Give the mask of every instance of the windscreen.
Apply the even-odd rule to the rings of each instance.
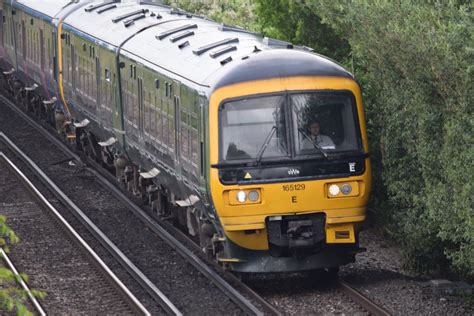
[[[343,93],[311,93],[290,95],[290,100],[292,111],[293,133],[296,155],[304,155],[317,153],[322,150],[328,153],[338,151],[352,151],[360,149],[360,144],[356,126],[356,109],[353,103],[353,99],[349,94]]]
[[[257,160],[276,159],[286,157],[309,156],[319,156],[339,152],[361,150],[361,143],[358,128],[357,111],[353,95],[348,92],[310,92],[308,93],[291,93],[279,95],[252,97],[224,103],[220,109],[220,156],[222,161],[243,160]]]
[[[289,155],[287,141],[285,111],[286,107],[285,96],[273,96],[243,99],[226,103],[221,107],[221,156],[225,160],[241,160],[274,157],[281,157]]]

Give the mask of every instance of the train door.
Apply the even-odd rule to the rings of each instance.
[[[3,15],[5,19],[5,22],[2,27],[3,31],[3,59],[4,57],[3,64],[4,70],[8,71],[12,68],[16,68],[16,51],[14,45],[15,45],[13,25],[12,7],[8,4],[4,4],[3,11]]]
[[[125,58],[123,63],[125,66],[121,76],[122,81],[123,111],[125,132],[126,132],[128,137],[135,140],[139,137],[140,131],[140,112],[138,86],[137,66],[135,62]]]
[[[16,26],[18,25],[17,18],[17,12],[15,8],[11,7],[10,6],[11,13],[10,18],[11,16],[11,25],[10,23],[11,29],[11,39],[13,51],[11,55],[12,59],[12,66],[16,69],[18,69],[18,48],[19,50],[18,41],[18,29],[20,29]]]
[[[21,40],[21,44],[16,47],[20,46],[21,48],[22,61],[22,65],[23,67],[26,63],[27,51],[27,38],[25,21],[23,20],[19,14],[17,14],[19,20],[20,18],[21,22],[21,29],[19,39],[20,42]]]
[[[145,117],[144,100],[144,94],[143,79],[140,75],[137,78],[137,86],[138,106],[138,110],[139,118],[138,123],[139,133],[139,137],[142,138],[144,137],[144,121]]]
[[[45,53],[46,53],[44,33],[43,29],[41,28],[39,31],[40,49],[40,63],[41,71],[44,72],[45,70]]]
[[[72,86],[72,92],[73,96],[75,94],[76,86],[77,71],[76,68],[76,53],[74,44],[73,43],[70,47],[70,53],[71,57],[70,61],[71,63],[71,67],[70,78]]]
[[[97,103],[96,102],[97,108],[97,116],[101,118],[101,68],[100,59],[98,55],[98,53],[95,58],[95,83],[96,85],[95,90],[96,94],[95,96]]]
[[[52,71],[53,80],[57,82],[59,76],[58,71],[59,73],[58,66],[58,51],[56,43],[57,43],[56,32],[53,30],[51,34],[51,40],[50,44],[51,46],[50,53],[52,53],[51,67],[50,71]],[[59,43],[60,46],[63,43]]]
[[[175,150],[175,158],[178,163],[180,162],[180,133],[181,135],[180,128],[181,114],[180,107],[181,97],[180,90],[181,92],[180,82],[175,80],[174,79],[172,86],[173,88],[170,94],[172,95],[174,110],[174,114],[175,121],[174,119],[175,131],[175,144],[174,142]]]

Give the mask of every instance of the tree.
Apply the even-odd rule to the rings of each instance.
[[[462,274],[474,277],[474,209],[473,201],[474,187],[469,179],[474,178],[473,92],[474,48],[473,3],[464,1],[441,1],[415,2],[407,0],[394,2],[386,0],[379,1],[355,0],[341,4],[326,0],[314,1],[303,1],[303,5],[322,17],[322,21],[329,24],[350,43],[356,62],[356,73],[360,73],[371,96],[366,101],[367,115],[371,131],[371,142],[379,145],[375,159],[380,162],[381,170],[375,170],[387,193],[386,213],[390,219],[389,229],[402,243],[414,267],[424,271],[436,269],[453,269]]]
[[[0,267],[0,309],[9,312],[16,310],[17,315],[33,315],[27,308],[24,303],[28,298],[28,293],[19,287],[20,281],[22,278],[26,283],[28,280],[28,276],[24,274],[16,275],[9,269],[4,267]],[[18,243],[19,239],[12,229],[6,224],[6,219],[4,216],[0,216],[0,246],[3,247],[4,251],[8,253],[9,251],[9,246]],[[31,289],[32,294],[36,297],[41,298],[45,297],[45,293]]]
[[[257,24],[260,25],[260,31],[268,36],[291,42],[294,44],[312,47],[316,52],[327,56],[343,63],[347,63],[350,57],[350,47],[348,43],[344,38],[339,36],[331,26],[322,22],[322,20],[315,10],[310,10],[302,1],[284,0],[256,0],[256,5],[255,12],[257,15]]]

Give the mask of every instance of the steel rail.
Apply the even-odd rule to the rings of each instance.
[[[42,316],[46,316],[45,312],[40,304],[34,296],[29,288],[26,283],[18,272],[15,266],[12,262],[3,248],[0,248],[0,254],[3,258],[9,268],[13,273],[16,277],[18,283],[19,282],[21,286],[26,292],[29,298],[33,304],[36,309],[37,312]]]
[[[126,301],[135,313],[142,315],[151,315],[148,311],[108,267],[95,252],[82,238],[62,216],[57,210],[41,193],[15,164],[2,152],[0,152],[0,157],[7,168],[11,170],[23,185],[34,197],[41,205],[45,210],[49,212],[75,242],[75,243],[79,245],[95,266],[106,278],[114,288]],[[32,299],[35,306],[43,316],[44,312],[31,294],[29,293],[30,298]],[[16,269],[12,268],[9,263],[10,268],[17,274]],[[0,135],[3,139],[5,136],[0,131]],[[26,286],[23,281],[21,286]],[[7,254],[2,253],[5,257]]]
[[[156,234],[174,249],[225,294],[245,312],[252,315],[265,315],[246,298],[214,271],[196,255],[192,251],[188,249],[167,231],[153,220],[150,216],[127,197],[114,185],[109,182],[102,174],[91,168],[86,168],[120,200],[129,207],[130,210]],[[53,136],[40,125],[18,108],[7,98],[0,94],[0,100],[4,101],[6,105],[20,115],[43,135],[50,140],[62,150],[70,155],[81,164],[84,164],[80,157],[76,154],[65,144],[57,138]]]
[[[238,277],[231,273],[227,273],[226,277],[231,279],[233,282],[240,283],[239,286],[243,288],[249,295],[267,310],[269,314],[277,316],[283,316],[283,313],[270,303],[262,297],[255,291],[247,285],[240,281]],[[194,250],[195,251],[202,251],[196,242],[194,241],[187,235],[183,232],[170,224],[166,222],[163,222],[167,229],[171,230],[181,238],[185,239]],[[219,265],[217,268],[221,268]],[[224,271],[221,272],[225,273]]]
[[[372,315],[379,316],[388,316],[393,315],[389,311],[381,307],[371,300],[363,295],[347,283],[341,280],[338,280],[338,284],[340,289],[353,301],[361,306],[368,312]]]
[[[130,208],[138,218],[142,220],[145,224],[150,229],[163,240],[172,247],[183,257],[216,286],[244,311],[246,313],[252,315],[265,315],[246,298],[226,281],[216,272],[213,270],[196,255],[161,226],[154,221],[150,216],[120,191],[116,186],[111,183],[101,174],[94,169],[88,168],[90,172],[94,174],[99,181],[104,185],[120,200]]]
[[[109,252],[130,274],[160,305],[167,313],[177,315],[182,315],[178,308],[144,275],[118,247],[91,221],[75,203],[71,201],[67,195],[61,190],[57,186],[37,165],[2,132],[0,132],[0,139],[3,139],[7,144],[31,169],[35,173],[60,201],[70,208],[73,214],[88,230]]]

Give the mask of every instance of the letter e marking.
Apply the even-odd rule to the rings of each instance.
[[[349,166],[350,172],[355,172],[356,170],[355,169],[356,163],[349,163]]]

